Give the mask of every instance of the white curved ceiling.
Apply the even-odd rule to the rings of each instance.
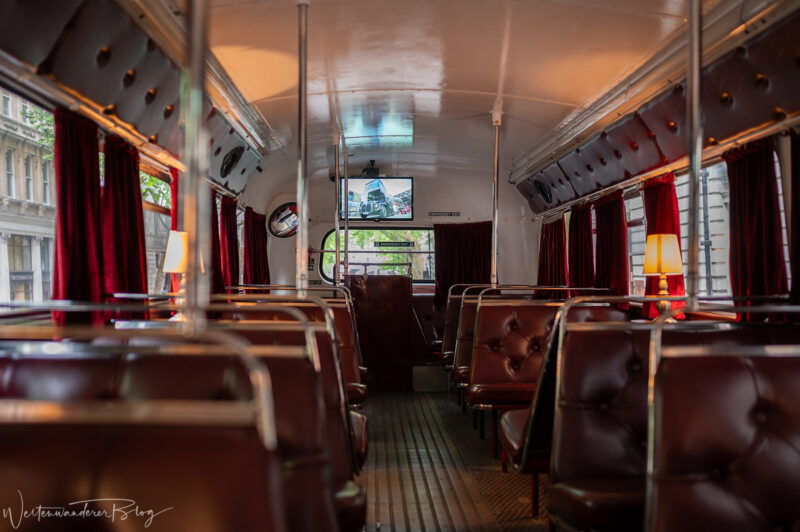
[[[395,175],[430,176],[491,168],[492,148],[491,110],[497,105],[502,107],[501,161],[504,166],[541,140],[561,122],[593,101],[640,66],[684,29],[688,0],[403,0],[312,0],[309,9],[309,164],[312,175],[328,175],[330,164],[328,154],[336,131],[343,130],[351,155],[351,173],[357,173],[367,160],[376,159],[383,172]],[[293,0],[211,0],[210,40],[212,49],[248,101],[265,117],[274,134],[273,153],[266,159],[292,161],[296,151],[297,115],[297,9]],[[706,10],[718,1],[706,1]]]

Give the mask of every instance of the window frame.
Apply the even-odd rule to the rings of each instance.
[[[433,226],[401,226],[393,225],[389,226],[372,224],[370,225],[359,225],[358,227],[350,228],[350,231],[367,230],[426,230],[433,233]],[[328,277],[323,268],[325,251],[324,245],[330,235],[334,233],[335,227],[327,231],[323,236],[321,241],[318,264],[316,268],[322,280],[328,284],[333,284],[334,280],[332,276]],[[412,285],[435,285],[435,266],[434,268],[434,278],[430,280],[417,280],[412,277]],[[435,262],[435,241],[434,247],[431,251]],[[344,231],[344,227],[340,227],[340,231]],[[405,252],[399,251],[395,253],[403,253]],[[344,248],[341,246],[342,253]]]
[[[11,117],[11,95],[8,91],[4,90],[2,92],[2,107],[0,107],[0,111],[4,117]]]
[[[33,156],[29,154],[25,156],[24,166],[25,176],[25,193],[27,201],[34,201],[33,173]]]

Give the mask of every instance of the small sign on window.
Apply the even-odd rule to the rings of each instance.
[[[375,247],[381,248],[384,247],[414,247],[416,242],[402,241],[376,241],[374,243]]]

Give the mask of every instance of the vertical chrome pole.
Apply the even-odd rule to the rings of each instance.
[[[296,243],[296,287],[299,297],[305,297],[308,286],[308,226],[309,222],[308,203],[307,170],[307,55],[307,22],[308,0],[297,0],[298,10],[298,68],[299,72],[298,87],[298,142],[297,165],[297,193],[298,215],[299,220]]]
[[[203,274],[203,255],[210,258],[209,211],[209,191],[204,179],[208,174],[208,146],[203,120],[204,83],[207,48],[207,0],[193,0],[189,5],[190,28],[187,54],[188,66],[186,73],[188,80],[184,94],[182,109],[184,126],[186,172],[182,205],[184,231],[188,232],[187,269],[184,278],[186,292],[185,309],[185,327],[187,333],[191,334],[205,327],[205,313],[201,310],[209,302],[209,289],[207,276]]]
[[[498,199],[499,191],[498,187],[499,183],[499,133],[501,122],[501,112],[492,112],[494,131],[494,150],[492,200],[493,204],[492,217],[492,245],[491,268],[491,282],[492,286],[497,286],[498,281],[497,268],[498,244]]]
[[[334,155],[335,177],[335,216],[334,220],[335,242],[335,261],[333,270],[334,276],[334,285],[339,286],[341,281],[340,272],[340,247],[341,249],[340,228],[341,196],[342,195],[341,186],[341,179],[339,165],[339,139],[337,135],[334,139]]]
[[[345,191],[344,195],[345,207],[344,230],[344,270],[343,275],[345,276],[349,274],[349,219],[350,215],[349,196],[349,178],[350,174],[349,169],[349,156],[347,148],[343,134],[341,137],[341,142],[345,175],[344,176],[344,183]]]
[[[687,282],[688,308],[693,309],[697,304],[699,247],[698,221],[699,201],[698,186],[702,164],[702,144],[703,140],[700,95],[702,48],[702,25],[701,0],[690,0],[689,11],[689,49],[687,83],[687,117],[689,172],[689,216]]]

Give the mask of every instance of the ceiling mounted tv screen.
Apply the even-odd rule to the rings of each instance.
[[[345,183],[342,179],[340,192],[341,202],[340,218],[344,219],[346,208],[350,220],[413,220],[413,177],[350,177],[349,182],[349,197],[347,201],[344,200]]]

